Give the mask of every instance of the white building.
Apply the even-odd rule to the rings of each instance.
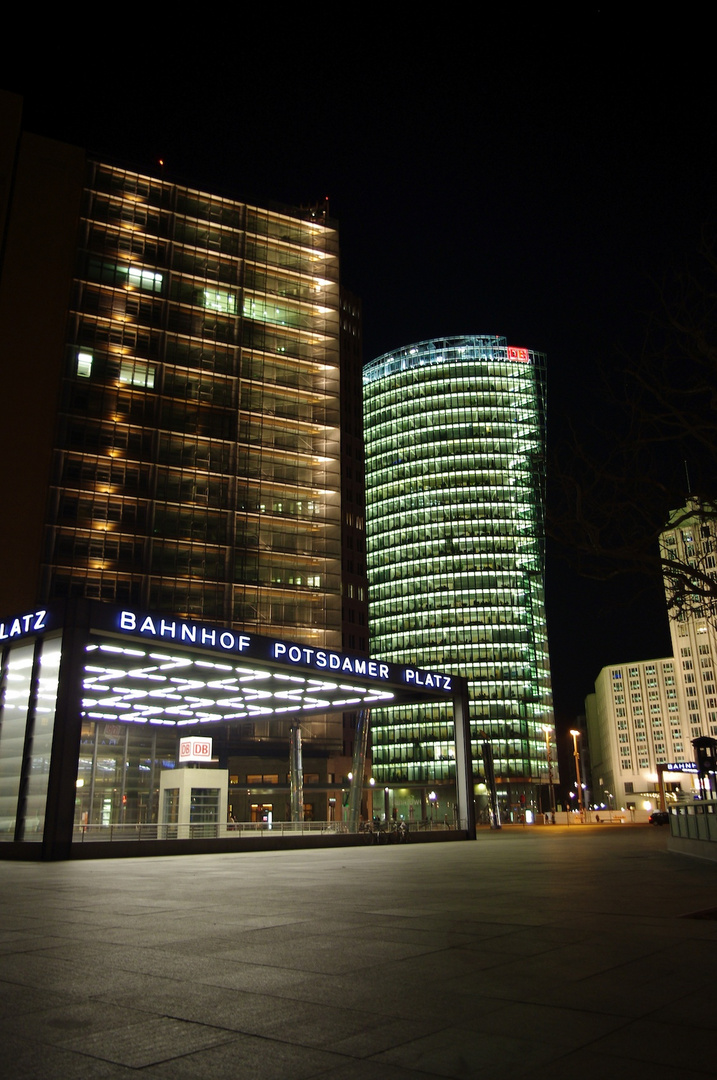
[[[602,669],[595,683],[595,692],[586,698],[586,713],[592,768],[593,801],[611,808],[650,809],[655,808],[658,785],[657,765],[672,762],[689,762],[693,761],[692,748],[683,720],[687,713],[678,662],[673,657],[608,666]],[[691,782],[682,774],[674,778],[684,789]]]
[[[693,739],[703,735],[717,736],[717,681],[715,677],[715,657],[717,653],[717,635],[705,605],[696,597],[694,601],[668,611],[673,649],[673,657],[613,665],[603,668],[595,682],[595,692],[585,700],[592,767],[594,801],[625,808],[648,809],[656,806],[659,764],[694,762]],[[670,515],[670,524],[660,538],[662,556],[706,574],[717,573],[717,525],[696,514],[690,517],[690,505]],[[679,784],[683,792],[695,786],[689,774],[676,774],[672,783]],[[669,606],[671,594],[670,581],[664,582]]]
[[[670,630],[674,656],[685,701],[684,724],[687,741],[700,736],[717,736],[717,682],[715,678],[714,659],[717,654],[717,635],[713,612],[707,604],[695,596],[691,603],[679,610],[670,611]],[[706,578],[717,577],[717,522],[705,521],[702,515],[686,516],[692,507],[688,504],[686,508],[670,514],[670,525],[660,537],[662,558],[674,559],[676,563],[694,567],[698,574]],[[670,584],[666,580],[666,592],[670,603]]]

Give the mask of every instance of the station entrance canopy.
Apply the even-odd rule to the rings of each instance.
[[[466,680],[454,675],[256,635],[198,621],[88,601],[70,601],[66,604],[35,610],[0,621],[4,701],[0,709],[0,770],[14,777],[0,794],[3,839],[27,840],[22,792],[38,791],[37,756],[19,755],[16,768],[7,758],[23,727],[25,745],[52,731],[49,771],[45,760],[47,807],[41,816],[36,804],[31,812],[44,820],[45,840],[53,850],[63,835],[69,843],[82,721],[151,726],[186,733],[200,729],[209,734],[213,725],[234,725],[259,720],[308,721],[312,716],[401,704],[439,701],[453,704],[456,759],[456,794],[460,817],[470,825],[474,821],[467,688]],[[15,737],[7,738],[11,726]]]
[[[101,627],[118,640],[98,640],[88,645],[88,660],[85,671],[86,706],[88,717],[168,724],[179,726],[230,722],[268,716],[301,718],[317,712],[339,711],[453,697],[454,675],[372,660],[359,656],[238,632],[191,621],[121,609],[100,611]]]

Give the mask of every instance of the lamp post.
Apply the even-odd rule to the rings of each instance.
[[[551,729],[548,725],[543,725],[546,742],[547,763],[550,798],[551,820],[555,825],[555,799],[553,783],[553,776],[551,752],[550,739]]]
[[[575,763],[577,784],[578,800],[578,807],[582,818],[584,808],[579,763],[579,754],[577,744],[577,739],[581,732],[575,729],[571,729],[569,734],[573,737],[573,742]]]

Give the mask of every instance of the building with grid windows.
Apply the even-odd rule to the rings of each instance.
[[[586,715],[592,770],[592,801],[609,809],[648,810],[657,806],[658,779],[657,765],[693,761],[692,746],[684,730],[685,702],[679,663],[671,657],[609,666],[602,669],[595,683],[595,692],[586,699]]]
[[[673,653],[684,695],[684,711],[685,737],[689,739],[705,736],[717,737],[717,678],[715,671],[717,640],[714,612],[709,599],[696,596],[679,610],[670,608],[668,612]],[[694,503],[689,503],[686,507],[672,513],[667,527],[661,535],[660,541],[662,556],[684,566],[694,567],[697,572],[713,580],[717,575],[717,522]],[[670,582],[665,580],[668,608],[671,600]]]
[[[338,241],[336,230],[321,219],[259,209],[90,160],[83,183],[77,250],[60,351],[36,354],[31,324],[18,361],[27,395],[39,383],[55,394],[56,420],[40,433],[51,457],[41,537],[32,537],[41,574],[32,591],[43,601],[76,596],[129,603],[276,633],[290,626],[314,644],[341,644],[341,482],[340,478]]]
[[[323,209],[264,208],[90,157],[82,150],[22,131],[20,98],[0,94],[0,320],[4,367],[0,420],[5,520],[0,535],[0,617],[62,602],[98,601],[304,643],[308,646],[368,653],[361,417],[361,316],[359,299],[340,291],[338,231]],[[286,731],[258,721],[233,730],[223,758],[257,759],[257,746],[269,763],[231,768],[236,788],[246,792],[247,776],[268,777],[254,804],[278,802],[282,816],[287,788]],[[323,761],[307,772],[321,789],[308,813],[328,817],[329,758],[352,757],[353,719],[333,715],[330,723],[313,722]]]
[[[595,692],[585,700],[596,800],[604,788],[614,793],[617,805],[641,810],[654,806],[658,789],[657,767],[668,764],[692,764],[696,760],[691,740],[706,736],[717,737],[717,677],[715,670],[717,643],[713,614],[708,603],[696,595],[677,610],[671,607],[671,584],[666,578],[665,585],[673,656],[665,659],[604,667],[595,683]],[[662,557],[684,567],[692,566],[706,577],[717,574],[717,528],[715,522],[690,504],[672,513],[659,541]],[[690,791],[694,782],[685,774],[674,784]]]
[[[482,743],[491,744],[499,802],[504,810],[541,809],[541,786],[548,783],[548,754],[554,734],[544,599],[544,438],[545,434],[544,355],[533,350],[509,347],[505,338],[490,335],[433,339],[405,347],[371,361],[364,369],[364,414],[371,651],[378,657],[433,665],[465,675],[468,679],[474,762],[479,763]],[[438,804],[437,815],[449,817],[454,765],[447,718],[439,707],[379,711],[372,717],[374,775],[378,783],[395,786],[397,804],[425,815],[427,801]],[[474,780],[483,778],[478,763]]]

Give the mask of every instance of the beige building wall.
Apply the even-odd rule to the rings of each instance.
[[[657,766],[661,764],[693,761],[688,707],[679,659],[668,658],[611,665],[602,669],[595,683],[595,692],[585,700],[592,765],[594,800],[619,808],[649,809],[656,805],[658,786]],[[683,791],[691,789],[692,783],[686,774],[676,774],[673,783],[680,783]]]
[[[645,802],[654,802],[657,785],[657,766],[666,763],[694,762],[693,739],[703,736],[717,737],[717,680],[715,669],[717,634],[709,606],[696,600],[679,611],[667,610],[674,656],[655,660],[618,664],[603,668],[595,682],[595,692],[585,700],[593,773],[594,799],[609,790],[618,805],[641,807]],[[691,566],[707,577],[717,576],[717,524],[692,511],[689,505],[671,514],[670,524],[660,537],[661,555],[682,565]],[[683,792],[693,789],[692,779],[686,774],[674,774]],[[668,606],[670,602],[669,581],[665,582]]]

